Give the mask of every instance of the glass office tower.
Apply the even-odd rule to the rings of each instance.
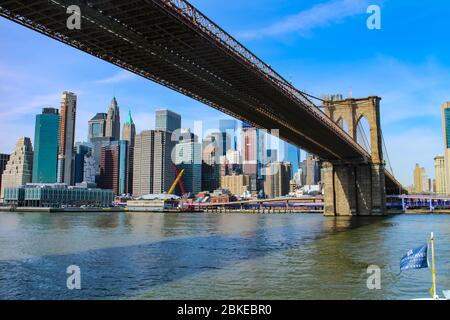
[[[34,165],[33,169],[32,182],[37,183],[55,183],[57,180],[57,167],[59,135],[59,129],[60,117],[58,109],[52,108],[44,108],[42,114],[36,115],[34,145],[35,143],[34,157],[33,161]]]

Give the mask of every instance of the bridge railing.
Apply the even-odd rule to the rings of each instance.
[[[241,58],[248,65],[249,65],[261,75],[274,84],[286,94],[296,101],[322,122],[356,149],[363,157],[370,158],[370,154],[342,129],[336,124],[318,107],[307,97],[307,95],[293,86],[267,64],[260,59],[229,34],[216,24],[187,1],[183,0],[154,0],[155,3],[161,2],[164,7],[170,8],[174,12],[184,18],[187,23],[207,34],[213,39],[233,54]]]

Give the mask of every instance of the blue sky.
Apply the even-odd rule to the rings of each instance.
[[[396,175],[404,185],[412,184],[412,172],[416,162],[424,166],[430,176],[434,176],[433,157],[443,152],[440,104],[450,99],[450,45],[447,22],[450,12],[450,3],[440,1],[430,6],[419,0],[404,1],[348,0],[315,1],[307,0],[268,0],[226,1],[192,0],[193,4],[299,88],[317,95],[329,93],[341,93],[347,96],[351,88],[353,97],[382,96],[381,120],[389,155]],[[10,153],[18,136],[34,136],[34,116],[45,106],[59,107],[60,93],[66,89],[78,94],[77,141],[86,140],[88,120],[97,112],[105,112],[113,95],[117,96],[123,120],[130,107],[139,131],[154,128],[154,109],[168,108],[181,113],[184,127],[193,127],[194,121],[202,119],[206,129],[218,127],[218,119],[228,117],[197,102],[25,28],[0,17],[0,152]],[[366,28],[367,7],[372,4],[380,5],[382,12],[382,30],[370,30]]]

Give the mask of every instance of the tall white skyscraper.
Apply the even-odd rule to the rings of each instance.
[[[58,172],[57,179],[59,183],[65,183],[69,185],[74,185],[74,146],[75,132],[76,116],[77,96],[70,92],[63,92],[61,105],[60,120],[58,162]]]

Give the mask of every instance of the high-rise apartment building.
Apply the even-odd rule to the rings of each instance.
[[[77,96],[70,92],[63,92],[62,97],[59,135],[58,166],[57,182],[61,183],[65,183],[68,185],[74,185],[74,148],[75,130],[76,118]]]
[[[195,194],[200,192],[202,187],[202,144],[195,142],[195,137],[191,141],[187,140],[178,143],[175,147],[175,163],[180,171],[183,169],[185,170],[182,178],[184,186],[186,192],[191,192],[189,193]]]
[[[156,110],[155,126],[155,130],[158,131],[165,131],[171,133],[181,128],[181,116],[178,114],[169,110],[165,109],[160,109],[162,110]]]
[[[2,179],[2,175],[6,167],[6,165],[10,158],[10,155],[8,154],[0,154],[0,189],[1,191]]]
[[[440,194],[446,194],[446,186],[445,165],[445,159],[443,155],[439,155],[434,158],[435,176],[435,181],[434,192]]]
[[[266,174],[264,184],[264,190],[268,198],[275,198],[284,196],[288,194],[290,190],[291,172],[291,164],[289,163],[275,162],[277,163],[271,163],[267,166],[266,170]]]
[[[37,114],[35,124],[34,149],[33,169],[32,182],[35,183],[55,183],[57,179],[58,143],[59,143],[59,132],[60,118],[58,109],[52,108],[44,108],[41,114]]]
[[[175,166],[172,160],[172,154],[175,144],[171,139],[171,133],[164,131],[147,130],[149,131],[144,131],[137,135],[135,139],[133,173],[133,194],[138,196],[141,195],[167,192],[175,179]]]
[[[21,186],[31,182],[32,181],[33,159],[33,153],[32,144],[30,138],[26,137],[22,137],[17,141],[14,152],[10,155],[10,159],[7,163],[2,175],[1,198],[5,197],[4,196],[4,190],[7,188],[12,188]]]
[[[108,109],[106,122],[105,135],[106,137],[110,137],[113,141],[117,141],[120,140],[120,111],[117,102],[116,98],[114,97],[111,102],[109,109]]]

